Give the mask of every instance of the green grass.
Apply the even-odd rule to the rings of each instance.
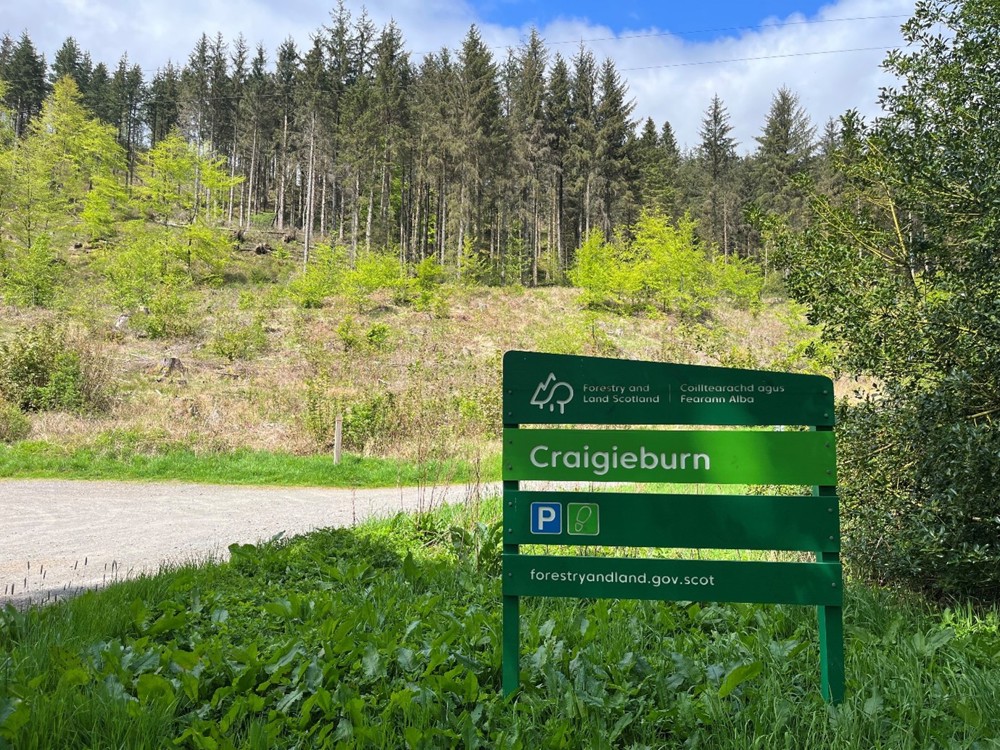
[[[488,502],[313,534],[267,545],[235,547],[231,563],[170,571],[42,609],[0,612],[0,745],[27,750],[50,748],[357,748],[762,748],[996,748],[1000,730],[1000,614],[997,609],[946,608],[853,584],[846,591],[847,700],[828,707],[819,696],[817,633],[814,608],[692,602],[526,599],[522,605],[521,692],[508,701],[500,697],[500,611],[498,502]],[[747,677],[733,688],[732,674]]]
[[[479,466],[460,460],[417,463],[392,459],[363,457],[345,453],[340,464],[335,466],[330,456],[303,456],[246,450],[226,453],[198,452],[186,447],[159,447],[153,452],[138,452],[131,449],[112,449],[102,446],[66,448],[48,442],[20,442],[11,446],[0,445],[0,478],[44,478],[160,481],[169,480],[216,484],[354,487],[376,487],[492,481],[500,477],[500,457],[489,458]]]

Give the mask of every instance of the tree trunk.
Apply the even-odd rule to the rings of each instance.
[[[281,151],[280,164],[278,172],[278,202],[276,214],[277,228],[280,232],[284,230],[285,194],[286,184],[287,159],[288,117],[286,112],[283,118],[282,144]]]
[[[356,169],[355,174],[351,226],[351,253],[350,260],[353,267],[357,257],[358,242],[360,199],[360,169]]]
[[[307,266],[309,259],[313,227],[314,203],[315,139],[316,125],[314,111],[311,118],[309,151],[307,177],[304,229],[304,243],[303,266]]]

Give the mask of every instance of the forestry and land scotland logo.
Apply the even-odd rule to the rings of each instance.
[[[561,414],[565,414],[565,405],[571,402],[575,395],[573,387],[569,383],[557,380],[555,373],[549,373],[548,377],[543,381],[539,383],[529,404],[537,406],[543,411],[547,405],[549,412],[554,412],[557,405]]]

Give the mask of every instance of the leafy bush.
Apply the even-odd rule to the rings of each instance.
[[[192,308],[194,304],[194,296],[187,281],[182,278],[173,278],[157,287],[149,299],[148,303],[131,321],[150,338],[172,338],[188,336],[198,330],[198,321],[193,318]]]
[[[801,233],[775,231],[775,259],[787,269],[786,285],[837,347],[838,364],[851,373],[869,375],[880,390],[861,404],[844,411],[842,453],[848,559],[867,577],[946,595],[1000,599],[1000,503],[995,489],[1000,442],[1000,341],[996,334],[1000,313],[1000,180],[996,180],[1000,91],[986,68],[1000,56],[1000,44],[990,2],[918,2],[915,15],[904,27],[907,51],[890,54],[886,66],[900,81],[882,97],[885,114],[867,127],[853,112],[842,119],[843,145],[836,156],[845,179],[839,195],[813,196],[810,226]]]
[[[353,316],[347,315],[338,325],[336,329],[337,338],[339,339],[345,351],[349,351],[358,347],[361,343],[361,337],[358,330],[357,322]]]
[[[106,407],[108,401],[107,361],[99,355],[86,350],[70,341],[64,329],[50,323],[44,323],[31,328],[22,328],[9,340],[0,344],[0,397],[21,410],[30,411],[55,410],[81,411]]]
[[[310,262],[303,272],[292,279],[288,286],[289,296],[301,307],[309,309],[321,308],[328,297],[336,293],[340,288],[347,265],[346,253],[343,248],[320,244],[313,249]]]
[[[758,304],[764,279],[751,261],[721,258],[714,262],[695,245],[695,222],[684,218],[674,226],[661,216],[646,214],[634,226],[631,241],[620,237],[608,243],[600,232],[594,232],[578,250],[576,263],[570,274],[571,281],[584,290],[583,300],[586,305],[630,313],[652,310],[676,312],[690,318],[701,317],[717,298],[728,297],[741,306],[750,308]]]
[[[383,351],[390,347],[392,331],[391,327],[384,323],[374,323],[369,329],[365,335],[365,339],[368,345],[373,349]]]
[[[371,452],[383,447],[398,430],[399,422],[394,394],[385,390],[372,392],[354,400],[334,392],[329,381],[324,376],[306,380],[306,404],[304,423],[308,432],[318,444],[327,448],[333,446],[335,439],[336,419],[338,415],[342,417],[342,441],[345,449],[361,452]]]
[[[343,442],[345,448],[365,452],[376,450],[384,445],[392,436],[398,423],[396,411],[396,399],[390,391],[384,390],[367,394],[358,400],[347,404],[343,416]]]
[[[356,319],[349,314],[337,326],[336,333],[345,351],[365,348],[380,351],[389,349],[392,330],[386,323],[375,323],[363,334]]]
[[[844,507],[844,551],[857,571],[867,579],[881,583],[901,581],[932,594],[1000,600],[1000,498],[996,491],[996,466],[1000,448],[1000,433],[990,425],[963,419],[965,390],[959,386],[931,393],[901,394],[889,389],[884,395],[841,410],[839,489]]]
[[[47,307],[53,302],[64,272],[64,264],[51,247],[50,238],[42,234],[29,248],[19,247],[1,256],[4,260],[0,269],[0,287],[7,302],[14,305],[41,307]]]
[[[263,315],[256,313],[240,318],[232,315],[223,317],[218,321],[208,347],[215,353],[231,361],[251,359],[265,350],[268,342]]]
[[[27,437],[31,429],[31,423],[25,414],[15,405],[0,397],[0,443],[14,443]]]
[[[397,257],[387,253],[364,252],[358,255],[353,267],[345,271],[341,280],[341,291],[358,310],[362,311],[369,302],[372,294],[379,290],[394,290],[408,282]]]

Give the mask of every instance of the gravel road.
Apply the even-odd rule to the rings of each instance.
[[[0,480],[0,607],[6,604],[42,603],[143,573],[155,573],[161,566],[228,557],[228,546],[233,543],[255,543],[283,532],[288,536],[319,528],[352,525],[367,518],[466,501],[474,489],[461,486],[363,490],[218,486],[174,483],[164,484],[46,480]]]

